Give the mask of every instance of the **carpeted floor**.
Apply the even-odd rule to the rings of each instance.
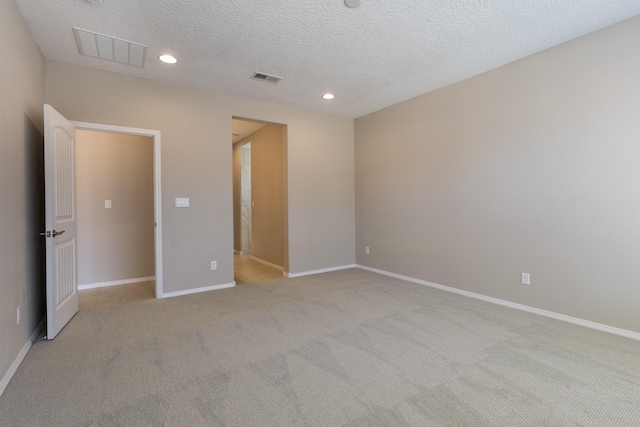
[[[359,270],[354,269],[301,278],[285,279],[176,298],[136,302],[117,307],[80,311],[54,341],[35,343],[0,399],[0,426],[502,426],[640,426],[640,342],[533,315]]]

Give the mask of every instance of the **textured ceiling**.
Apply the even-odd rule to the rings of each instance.
[[[46,58],[155,80],[208,88],[229,94],[352,117],[357,117],[475,75],[620,21],[640,14],[640,0],[363,0],[360,8],[350,9],[340,0],[287,1],[281,0],[155,0],[151,1],[105,0],[94,5],[85,0],[16,0],[30,29]],[[73,26],[149,46],[145,68],[138,68],[79,55],[72,30]],[[249,79],[255,70],[285,78],[276,85]],[[172,67],[159,62],[157,56],[170,52],[180,61]],[[326,92],[335,93],[335,100],[325,102],[320,96]]]

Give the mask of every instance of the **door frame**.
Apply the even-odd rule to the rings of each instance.
[[[282,126],[283,130],[283,138],[282,142],[283,146],[283,219],[284,225],[283,230],[284,234],[283,239],[284,253],[283,277],[289,277],[290,266],[289,241],[289,186],[288,182],[289,178],[289,146],[288,142],[289,134],[289,124],[287,123],[251,118],[247,116],[235,115],[231,115],[230,121],[236,120],[261,123],[268,125]],[[233,137],[230,132],[231,145],[234,146]],[[233,248],[235,254],[235,242]],[[232,175],[233,173],[233,162],[232,164]],[[235,266],[234,268],[234,276],[235,274]]]
[[[144,129],[85,122],[71,121],[77,130],[84,130],[144,136],[153,138],[153,163],[154,185],[154,219],[155,223],[154,236],[155,266],[155,297],[159,299],[164,297],[163,287],[162,252],[162,205],[161,198],[162,194],[161,181],[161,132],[157,130]]]

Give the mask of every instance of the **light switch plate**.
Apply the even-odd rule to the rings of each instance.
[[[105,200],[105,208],[107,209],[111,209],[112,207],[112,201],[110,200]]]
[[[190,207],[189,206],[189,198],[175,198],[175,207],[182,208]]]

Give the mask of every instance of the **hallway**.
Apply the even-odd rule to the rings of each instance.
[[[236,284],[240,284],[264,282],[284,277],[283,276],[283,272],[280,270],[261,263],[246,255],[234,254],[234,279]]]

